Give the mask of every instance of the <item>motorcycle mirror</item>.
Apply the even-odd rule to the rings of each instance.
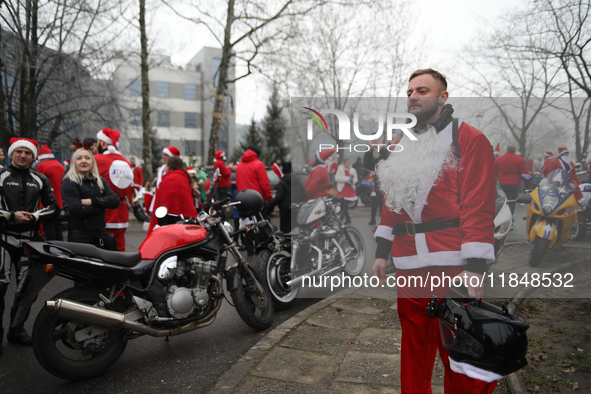
[[[585,185],[583,189],[583,191],[587,192],[591,192],[591,185]]]
[[[155,210],[155,214],[158,219],[162,219],[163,218],[168,214],[168,210],[166,206],[160,206]]]

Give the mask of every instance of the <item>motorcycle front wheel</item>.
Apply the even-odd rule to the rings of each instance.
[[[529,263],[530,267],[538,267],[541,262],[550,244],[550,240],[541,238],[540,237],[536,237],[533,248],[530,254]]]
[[[271,326],[273,314],[273,301],[268,287],[255,270],[252,270],[254,276],[245,276],[248,274],[242,274],[240,282],[236,289],[231,292],[231,296],[235,307],[240,317],[247,325],[256,330],[263,330]],[[254,284],[255,279],[263,290],[262,294],[259,292]]]
[[[146,222],[150,222],[150,215],[147,214],[144,206],[143,202],[138,202],[133,205],[133,211],[134,215],[139,221]]]
[[[346,226],[343,233],[339,239],[339,243],[343,249],[346,260],[346,264],[344,268],[345,273],[350,276],[356,276],[362,273],[365,266],[366,259],[365,244],[361,233],[354,227],[350,226]]]
[[[59,317],[44,307],[37,316],[33,331],[33,347],[35,355],[40,364],[50,373],[60,378],[72,381],[81,381],[101,375],[119,359],[127,344],[123,331],[106,331],[97,336],[80,341],[76,339],[76,333],[90,325]],[[94,288],[74,287],[56,295],[53,299],[66,299],[90,305],[96,305],[102,302],[99,293],[109,297],[109,291]]]
[[[273,298],[273,305],[276,310],[284,310],[290,307],[295,301],[299,292],[299,286],[289,286],[285,283],[291,280],[291,267],[290,269],[291,258],[283,255],[275,255],[271,259],[272,253],[270,250],[265,248],[258,254],[256,264],[259,270],[260,275],[265,278],[271,294]]]

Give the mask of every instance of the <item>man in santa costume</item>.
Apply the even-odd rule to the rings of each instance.
[[[555,159],[553,154],[551,151],[547,151],[543,153],[542,173],[545,178],[551,171],[547,170],[551,168],[555,169],[558,164]]]
[[[413,142],[406,136],[399,142],[405,148],[379,164],[377,171],[384,196],[382,219],[375,233],[377,243],[376,258],[372,271],[385,285],[387,260],[391,253],[396,269],[397,283],[411,283],[410,276],[423,278],[446,275],[452,278],[461,275],[467,285],[470,297],[482,298],[483,288],[470,285],[470,277],[481,278],[495,258],[493,243],[495,200],[495,175],[494,160],[490,142],[480,131],[458,119],[456,145],[453,138],[454,122],[452,105],[444,105],[448,97],[446,78],[432,68],[414,71],[409,80],[407,105],[409,113],[417,117],[417,125],[412,129],[418,140]],[[397,286],[397,307],[402,329],[401,350],[401,393],[431,393],[431,379],[436,354],[438,349],[445,368],[444,388],[446,393],[492,393],[500,376],[451,359],[441,341],[438,319],[429,319],[425,308],[432,295],[444,298],[450,285],[446,282],[435,289],[409,286]]]
[[[9,285],[12,265],[14,265],[17,279],[21,277],[18,263],[23,253],[23,242],[32,240],[37,241],[42,241],[37,232],[39,223],[52,222],[59,213],[59,209],[54,197],[51,184],[45,175],[33,171],[30,167],[37,156],[38,142],[24,138],[11,138],[8,153],[11,161],[10,165],[0,169],[0,354],[2,354],[2,345],[3,335],[2,318],[5,307],[5,295]],[[21,299],[17,296],[14,301],[10,316],[10,328],[7,336],[8,342],[23,345],[32,345],[32,338],[25,332],[24,323],[28,316],[29,311],[23,316],[17,317],[17,307]],[[44,208],[40,209],[42,203]]]
[[[155,189],[154,193],[154,197],[153,197],[149,208],[149,212],[153,212],[154,208],[155,200],[155,194],[160,185],[162,181],[162,178],[166,173],[165,169],[167,165],[169,158],[175,156],[180,156],[180,151],[176,147],[172,146],[167,146],[169,147],[164,148],[162,152],[162,159],[163,163],[161,167],[158,168],[157,172]]]
[[[557,157],[551,160],[547,160],[548,165],[544,167],[544,176],[546,176],[551,172],[556,169],[562,169],[566,171],[574,182],[578,188],[581,182],[576,172],[575,164],[571,160],[569,154],[568,147],[564,146],[558,148],[558,153]],[[575,197],[577,201],[583,198],[583,194],[579,191],[575,192]]]
[[[60,210],[63,209],[63,205],[61,191],[62,182],[65,171],[64,166],[56,160],[48,145],[43,145],[39,150],[38,155],[38,159],[40,162],[36,168],[37,172],[45,175],[49,180],[52,186],[54,195]],[[42,225],[46,240],[58,240],[63,241],[63,235],[59,218],[58,216],[54,221],[45,223]]]
[[[226,156],[224,150],[219,150],[215,152],[215,160],[213,165],[213,169],[214,173],[218,168],[220,172],[220,177],[218,182],[215,199],[218,201],[220,201],[227,197],[231,197],[231,185],[232,183],[231,179],[232,169],[233,169],[232,165],[226,165]]]
[[[330,178],[327,166],[325,163],[336,151],[334,148],[315,152],[315,159],[312,170],[307,177],[304,186],[307,193],[307,200],[315,199],[321,197],[327,196],[330,183]]]
[[[105,128],[97,133],[97,138],[99,142],[98,147],[100,153],[94,156],[98,169],[100,175],[106,180],[113,191],[119,196],[121,201],[119,207],[115,209],[106,209],[105,215],[106,225],[105,231],[114,236],[116,241],[118,250],[125,251],[125,232],[128,226],[129,218],[129,214],[126,199],[127,198],[131,201],[133,173],[130,163],[123,157],[117,149],[120,136],[119,132],[110,128]]]

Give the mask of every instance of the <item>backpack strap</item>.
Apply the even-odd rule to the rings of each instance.
[[[457,166],[458,165],[459,166],[461,160],[459,146],[458,142],[459,124],[458,118],[453,118],[452,133],[452,141],[453,151]]]

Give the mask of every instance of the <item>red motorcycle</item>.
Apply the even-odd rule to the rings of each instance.
[[[213,323],[224,297],[223,284],[224,279],[237,312],[245,323],[256,330],[268,328],[272,322],[273,311],[271,294],[259,275],[242,257],[232,239],[235,230],[224,219],[224,211],[229,205],[242,204],[249,210],[259,212],[264,201],[242,200],[239,194],[235,203],[229,204],[229,199],[211,204],[207,212],[201,212],[195,220],[167,214],[164,206],[154,212],[167,225],[156,229],[146,238],[137,252],[118,252],[108,251],[85,244],[62,242],[27,242],[24,247],[27,258],[20,263],[25,272],[16,292],[19,308],[13,324],[17,326],[26,320],[31,306],[42,287],[56,275],[74,280],[75,285],[47,301],[35,320],[33,332],[33,347],[37,359],[46,370],[58,377],[74,381],[88,379],[103,373],[118,360],[125,348],[128,340],[144,335],[160,337],[184,334]],[[226,265],[228,251],[238,264],[228,269]]]

